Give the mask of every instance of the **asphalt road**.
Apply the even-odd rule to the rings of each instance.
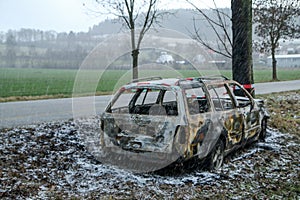
[[[110,100],[111,96],[98,96],[94,97],[86,97],[74,98],[56,99],[44,100],[28,101],[16,102],[0,103],[0,128],[8,128],[25,125],[35,124],[44,122],[66,120],[78,117],[88,116],[98,114],[102,112]],[[286,91],[295,90],[300,90],[300,80],[294,80],[296,81],[273,82],[265,83],[261,83],[255,84],[256,94],[263,94]]]

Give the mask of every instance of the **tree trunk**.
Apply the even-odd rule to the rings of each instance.
[[[134,24],[131,24],[131,40],[132,52],[131,56],[132,54],[132,80],[138,79],[138,60],[139,50],[136,46],[135,39],[135,33]]]
[[[245,89],[247,89],[254,97],[253,78],[253,74],[252,51],[252,0],[231,0],[232,18],[233,47],[232,50],[232,67],[233,79],[243,85]]]
[[[272,47],[271,53],[272,55],[272,80],[274,81],[278,81],[277,74],[277,62],[275,56],[275,48]]]
[[[132,65],[133,63],[132,70],[132,79],[135,80],[133,79],[138,79],[138,61],[139,49],[135,49],[133,50],[132,51],[132,57],[133,61]]]

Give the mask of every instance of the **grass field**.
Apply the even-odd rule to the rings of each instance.
[[[72,70],[42,69],[18,69],[0,68],[0,101],[7,101],[9,97],[18,97],[17,101],[23,97],[34,96],[31,98],[35,98],[38,96],[44,96],[44,98],[59,97],[68,97],[72,96],[74,88],[74,81],[77,80],[75,86],[75,92],[84,94],[85,93],[95,93],[95,89],[97,94],[106,94],[123,84],[129,81],[131,76],[131,72],[123,70],[108,70],[104,71],[96,70],[82,71]],[[139,72],[141,76],[182,77],[200,76],[198,72],[191,70],[176,70],[178,71],[170,70],[144,70]],[[278,80],[293,80],[300,79],[300,70],[283,70],[282,69],[278,70]],[[272,73],[271,70],[255,70],[254,73],[255,82],[267,82],[271,80]],[[221,74],[231,78],[231,70],[222,70]],[[200,72],[203,74],[215,74],[220,72],[205,70]],[[81,88],[80,91],[76,89]]]

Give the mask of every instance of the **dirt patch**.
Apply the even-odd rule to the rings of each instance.
[[[34,96],[20,96],[4,97],[0,97],[0,102],[7,102],[22,101],[26,101],[39,100],[50,99],[65,98],[69,98],[72,96],[70,95],[58,94],[60,95],[50,95]]]

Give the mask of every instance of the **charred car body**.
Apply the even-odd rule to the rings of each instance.
[[[208,77],[180,79],[163,79],[156,77],[138,80],[121,87],[107,107],[101,118],[101,143],[107,158],[115,164],[120,164],[125,167],[129,165],[137,170],[156,170],[175,162],[182,162],[194,158],[204,161],[209,169],[216,169],[221,167],[225,155],[234,150],[248,143],[265,137],[267,120],[269,116],[263,105],[263,101],[255,99],[237,82],[221,77]],[[145,161],[148,165],[143,164]]]

